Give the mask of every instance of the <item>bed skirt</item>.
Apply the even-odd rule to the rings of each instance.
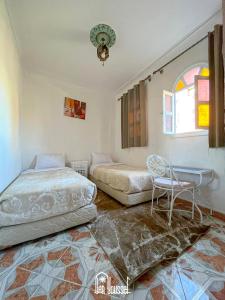
[[[90,180],[95,183],[98,188],[112,197],[118,201],[122,204],[128,207],[131,206],[139,204],[145,202],[150,201],[152,198],[152,189],[136,193],[128,194],[121,191],[115,189],[104,183],[100,181],[95,179],[93,176],[89,176]],[[155,198],[157,198],[161,194],[163,193],[157,190],[155,192]]]
[[[90,204],[83,207],[75,211],[38,221],[27,223],[9,226],[3,227],[0,228],[0,250],[4,249],[11,246],[27,241],[36,239],[45,236],[79,225],[86,223],[92,220],[96,217],[97,213],[96,207],[94,204]]]

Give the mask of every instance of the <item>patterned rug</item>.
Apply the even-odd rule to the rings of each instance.
[[[129,276],[129,286],[142,275],[150,269],[160,263],[170,260],[175,259],[207,232],[209,226],[201,224],[196,220],[192,220],[188,213],[173,212],[172,223],[171,227],[168,226],[168,217],[167,212],[154,212],[152,217],[150,213],[150,203],[138,205],[130,208],[126,208],[101,191],[99,191],[96,203],[98,210],[98,217],[90,226],[90,230],[99,244],[103,249],[107,255],[123,281],[126,283]]]

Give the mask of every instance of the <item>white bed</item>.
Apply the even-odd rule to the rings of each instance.
[[[71,227],[88,222],[96,216],[96,209],[93,203],[96,196],[96,185],[86,178],[75,172],[72,168],[54,168],[42,170],[30,170],[21,174],[0,196],[0,248],[19,243]]]
[[[92,164],[90,168],[90,180],[94,182],[99,188],[123,204],[123,205],[130,206],[134,205],[151,200],[152,194],[152,184],[151,177],[147,170],[148,169],[134,167],[126,165],[127,164],[108,162],[101,163]],[[157,197],[159,194],[154,195]]]

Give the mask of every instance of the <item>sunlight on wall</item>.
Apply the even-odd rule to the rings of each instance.
[[[14,38],[12,34],[5,6],[4,1],[0,0],[0,62],[1,60],[0,69],[0,192],[17,176],[21,169],[21,163],[19,141],[19,94],[20,68],[19,61],[14,43]]]

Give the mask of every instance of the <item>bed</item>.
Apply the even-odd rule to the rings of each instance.
[[[150,174],[147,171],[147,169],[129,166],[125,164],[112,162],[102,162],[100,163],[92,164],[90,168],[90,173],[89,177],[91,181],[95,183],[97,187],[117,200],[121,203],[126,206],[130,206],[134,205],[151,200],[152,194],[152,183]],[[159,196],[159,193],[154,196]]]
[[[72,168],[63,167],[61,168],[55,168],[36,170],[29,170],[23,173],[4,191],[0,197],[0,248],[2,249],[12,245],[50,234],[78,225],[88,222],[96,217],[96,208],[93,202],[96,196],[96,185],[86,178],[77,173]]]

